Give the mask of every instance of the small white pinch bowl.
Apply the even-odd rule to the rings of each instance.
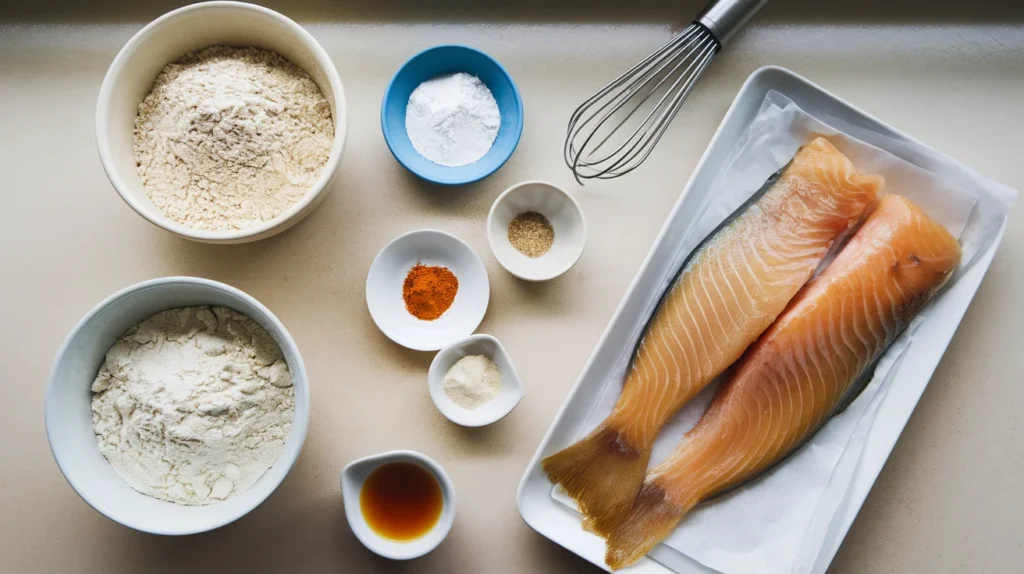
[[[496,337],[485,334],[476,334],[457,342],[441,350],[434,358],[429,368],[428,377],[429,393],[437,409],[448,419],[457,424],[468,427],[479,427],[494,423],[508,415],[520,402],[524,394],[523,385],[505,348]],[[446,395],[443,389],[443,380],[449,369],[459,360],[468,355],[485,355],[495,362],[501,372],[502,382],[500,391],[493,399],[473,410],[463,408]]]
[[[526,181],[508,188],[493,203],[487,219],[487,234],[490,247],[495,257],[504,268],[515,276],[528,281],[546,281],[557,277],[568,271],[581,257],[586,242],[587,230],[586,222],[580,204],[566,191],[557,185],[542,181]],[[538,212],[546,217],[554,229],[554,241],[549,251],[538,258],[528,257],[514,248],[508,238],[508,226],[517,215],[529,211]]]
[[[442,467],[432,459],[418,452],[405,450],[396,450],[358,459],[345,466],[341,474],[341,487],[347,521],[359,541],[370,550],[383,557],[395,560],[407,560],[417,558],[430,552],[444,540],[452,528],[456,513],[456,498],[454,485]],[[442,511],[437,523],[431,530],[416,539],[405,541],[392,540],[379,535],[370,527],[362,513],[360,502],[361,489],[369,475],[381,465],[394,462],[408,462],[416,464],[432,473],[440,486],[442,497]]]
[[[215,529],[240,518],[260,504],[279,486],[297,459],[307,434],[310,410],[310,394],[306,370],[295,342],[278,318],[250,295],[223,283],[194,277],[167,277],[138,283],[113,294],[93,308],[70,332],[57,354],[46,389],[44,412],[47,436],[54,458],[68,482],[85,501],[103,515],[125,526],[148,533],[167,535],[187,535]],[[224,306],[249,316],[266,330],[280,347],[292,375],[295,392],[295,415],[283,451],[277,460],[252,487],[223,501],[204,506],[185,506],[149,497],[134,490],[117,473],[100,452],[92,425],[91,386],[109,348],[130,327],[158,312],[174,308],[203,305]]]
[[[483,263],[470,246],[452,234],[430,229],[410,232],[395,238],[378,253],[369,270],[366,283],[366,298],[369,311],[374,321],[383,333],[393,341],[408,348],[423,351],[435,351],[471,334],[484,318],[489,301],[489,280]],[[454,273],[459,283],[456,296],[450,308],[436,320],[427,321],[416,318],[406,308],[402,293],[407,273],[418,263],[429,266],[445,266]]]
[[[132,37],[113,60],[101,85],[96,110],[96,140],[101,163],[112,185],[125,202],[140,215],[159,227],[185,238],[207,243],[243,243],[269,237],[287,229],[307,216],[323,200],[335,177],[346,138],[346,101],[340,78],[328,54],[308,32],[292,20],[270,9],[242,2],[215,1],[189,5],[170,12],[153,21]],[[150,200],[138,174],[133,152],[134,138],[134,123],[140,103],[150,91],[154,81],[165,66],[188,53],[213,45],[260,48],[276,52],[297,65],[310,75],[330,104],[335,131],[334,143],[321,176],[300,200],[275,218],[240,230],[214,231],[191,228],[167,218]]]

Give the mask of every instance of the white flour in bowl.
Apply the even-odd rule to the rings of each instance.
[[[227,308],[193,307],[162,311],[131,328],[111,346],[92,386],[93,427],[102,453],[117,472],[134,489],[149,496],[186,505],[211,504],[247,490],[268,470],[282,453],[294,415],[294,392],[290,371],[275,340],[251,318]]]
[[[189,54],[166,66],[139,107],[134,133],[134,152],[139,174],[150,200],[169,219],[192,228],[221,231],[243,229],[276,217],[302,198],[321,176],[334,142],[334,129],[329,102],[306,72],[276,53],[258,49],[214,46]]]

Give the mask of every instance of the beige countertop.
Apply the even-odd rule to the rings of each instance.
[[[717,60],[648,163],[628,178],[579,188],[559,155],[566,121],[574,106],[613,76],[667,40],[676,25],[699,10],[700,1],[611,3],[525,1],[513,7],[454,2],[324,0],[271,5],[307,26],[336,62],[350,104],[350,133],[337,184],[325,202],[306,220],[281,236],[242,246],[207,246],[178,239],[143,220],[117,197],[100,167],[94,144],[93,115],[99,84],[114,54],[131,35],[170,6],[119,0],[102,12],[97,2],[56,5],[40,2],[0,6],[0,169],[5,218],[0,230],[0,351],[3,392],[0,421],[0,571],[61,573],[208,572],[592,572],[593,567],[530,530],[517,515],[514,493],[524,468],[578,375],[738,88],[749,73],[766,63],[788,67],[934,147],[1015,188],[1024,188],[1019,134],[1024,133],[1024,8],[995,15],[981,2],[917,11],[929,1],[873,0],[826,8],[808,0],[777,1]],[[47,447],[42,415],[45,382],[56,350],[77,319],[108,294],[143,279],[176,274],[208,277],[239,287],[262,301],[284,321],[301,348],[312,382],[312,421],[303,453],[275,495],[238,522],[204,535],[170,538],[140,534],[107,520],[84,503],[64,481]],[[832,565],[832,572],[1010,572],[1024,563],[1019,477],[1024,473],[1024,395],[1018,359],[1024,273],[1024,205],[1017,203],[1002,247],[938,370]],[[365,307],[364,280],[373,255],[395,235],[421,227],[439,227],[468,240],[487,265],[492,285],[491,307],[480,329],[503,340],[525,383],[526,397],[509,417],[488,429],[464,429],[451,425],[433,408],[425,384],[431,355],[398,348],[376,329]],[[391,157],[379,129],[379,100],[392,73],[411,53],[447,41],[470,44],[495,55],[518,81],[527,112],[522,142],[510,162],[494,176],[465,188],[439,189],[413,179]],[[450,538],[431,555],[410,563],[388,563],[363,549],[346,526],[337,475],[350,459],[397,447],[422,451],[444,464],[459,492],[458,516]],[[490,255],[484,233],[485,215],[497,193],[517,181],[540,178],[564,184],[579,198],[588,218],[591,234],[584,257],[569,274],[547,285],[515,281]]]

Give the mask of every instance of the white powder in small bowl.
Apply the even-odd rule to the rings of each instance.
[[[453,402],[466,409],[471,410],[475,409],[496,397],[501,387],[502,379],[500,371],[495,363],[489,358],[483,355],[469,355],[456,362],[448,371],[443,380],[442,387],[444,392]]]
[[[435,78],[422,83],[412,93],[407,104],[405,124],[407,133],[414,148],[420,155],[434,163],[447,167],[457,167],[474,163],[486,155],[496,139],[501,123],[501,115],[496,101],[488,87],[477,77],[465,72]]]

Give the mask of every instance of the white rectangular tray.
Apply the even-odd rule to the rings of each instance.
[[[883,134],[896,140],[923,145],[786,69],[765,66],[752,74],[745,82],[718,129],[582,373],[530,463],[518,488],[518,507],[525,522],[534,530],[604,569],[604,540],[582,530],[579,516],[552,499],[552,486],[541,470],[540,459],[579,438],[606,381],[603,374],[613,370],[623,348],[639,322],[645,321],[643,305],[653,291],[659,289],[666,271],[658,262],[669,260],[699,217],[698,206],[702,205],[721,166],[750,122],[754,119],[769,89],[782,93],[811,115],[832,118],[851,136],[867,140],[866,134]],[[935,328],[919,329],[906,352],[895,384],[890,388],[867,439],[861,461],[853,477],[845,503],[840,508],[812,572],[823,573],[827,569],[936,368],[994,256],[1006,226],[1005,218],[993,243],[977,257],[977,262],[933,305],[948,318]],[[631,573],[665,572],[669,569],[648,557],[629,569]],[[927,167],[928,158],[915,156],[912,148],[887,150],[912,163]],[[683,572],[714,573],[710,569],[692,560]],[[652,553],[669,550],[663,546]]]

